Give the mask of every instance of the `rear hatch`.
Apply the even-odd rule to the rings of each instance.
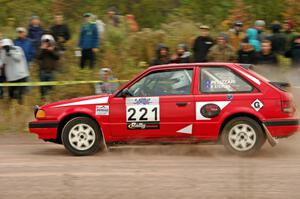
[[[272,81],[267,78],[263,75],[260,74],[260,70],[262,69],[255,70],[258,68],[250,64],[240,64],[242,67],[246,69],[251,73],[256,76],[257,76],[264,81],[270,84],[274,87],[280,92],[281,98],[281,111],[284,113],[290,115],[288,116],[292,116],[295,114],[296,110],[296,106],[294,102],[292,93],[291,92],[291,84],[287,82],[281,81]],[[275,79],[277,79],[276,76]]]

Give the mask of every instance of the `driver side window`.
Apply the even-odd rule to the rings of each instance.
[[[150,74],[144,77],[129,88],[129,92],[135,97],[152,96],[179,95],[187,95],[191,94],[191,89],[193,69],[181,69],[179,70],[169,70],[150,73]]]

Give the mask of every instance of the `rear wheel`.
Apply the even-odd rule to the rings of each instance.
[[[224,145],[228,150],[236,154],[241,155],[252,155],[259,151],[262,146],[265,142],[266,140],[266,136],[264,132],[258,122],[250,118],[246,117],[238,117],[229,121],[225,126],[222,132],[221,138]]]
[[[97,123],[93,120],[87,117],[78,117],[71,119],[64,127],[62,133],[62,141],[64,145],[64,146],[71,154],[79,156],[91,155],[97,152],[102,148],[103,144],[103,140],[102,136],[101,131]]]

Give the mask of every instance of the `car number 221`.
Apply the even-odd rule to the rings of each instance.
[[[159,99],[155,97],[150,97],[148,98],[135,98],[127,99],[126,106],[126,116],[127,122],[155,122],[160,121],[160,114]]]
[[[159,106],[157,105],[146,105],[144,106],[127,106],[127,112],[126,114],[128,123],[129,122],[142,122],[155,121],[159,121]]]

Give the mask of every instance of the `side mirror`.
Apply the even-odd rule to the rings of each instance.
[[[129,96],[129,97],[134,95],[128,90],[130,89],[126,88],[122,90],[120,94],[120,96],[125,98]]]

